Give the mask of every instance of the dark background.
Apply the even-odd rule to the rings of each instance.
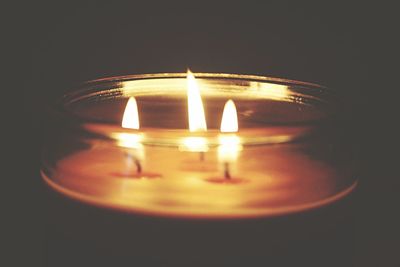
[[[3,21],[4,62],[11,73],[4,75],[5,86],[2,97],[5,119],[4,127],[6,154],[6,180],[12,182],[12,189],[6,189],[3,200],[8,205],[2,221],[11,225],[3,228],[7,250],[2,258],[11,261],[6,266],[40,265],[45,256],[43,223],[46,201],[38,172],[40,164],[40,151],[45,110],[55,97],[83,81],[102,77],[138,73],[185,72],[188,67],[195,72],[221,72],[266,75],[320,83],[336,89],[352,107],[349,112],[356,134],[360,167],[357,174],[360,178],[359,195],[356,207],[356,252],[354,256],[354,266],[400,266],[399,195],[399,176],[396,168],[398,156],[394,148],[396,135],[394,127],[398,122],[395,93],[398,89],[396,84],[395,37],[398,33],[395,8],[384,3],[370,4],[364,1],[343,3],[329,2],[302,3],[296,2],[244,2],[240,3],[191,1],[176,3],[165,1],[144,3],[135,1],[102,3],[83,1],[79,4],[47,2],[14,3],[6,6]]]

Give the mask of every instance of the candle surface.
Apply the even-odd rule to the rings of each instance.
[[[50,179],[45,177],[46,181],[57,190],[74,198],[94,204],[130,211],[166,216],[219,218],[228,217],[252,217],[284,214],[324,205],[350,192],[354,185],[348,184],[347,179],[342,181],[334,169],[321,162],[312,159],[301,152],[300,148],[293,145],[265,146],[256,146],[243,149],[236,159],[232,174],[234,178],[244,180],[239,184],[229,184],[213,183],[207,180],[214,177],[222,177],[222,170],[218,160],[218,151],[208,152],[205,160],[201,162],[197,153],[164,147],[146,147],[145,151],[146,159],[143,164],[143,169],[163,174],[158,179],[135,178],[136,170],[126,156],[127,149],[111,146],[106,142],[97,142],[89,149],[66,157],[58,163],[57,170]]]

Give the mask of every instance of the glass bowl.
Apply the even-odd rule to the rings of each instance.
[[[163,73],[113,77],[91,81],[63,96],[52,111],[43,153],[41,173],[44,180],[52,189],[70,198],[92,205],[127,212],[165,217],[224,219],[229,218],[251,218],[283,215],[321,207],[342,199],[356,187],[357,180],[354,176],[349,141],[346,137],[346,128],[340,117],[341,103],[335,93],[325,87],[311,83],[259,76],[229,74],[195,73],[194,77],[202,99],[207,131],[189,132],[188,103],[188,79],[186,73]],[[237,108],[238,132],[221,132],[220,127],[225,104],[231,99]],[[127,103],[132,97],[136,100],[140,129],[123,128],[121,124]]]

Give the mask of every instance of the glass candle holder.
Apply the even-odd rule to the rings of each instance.
[[[114,77],[87,82],[64,96],[57,105],[52,114],[43,155],[41,173],[45,182],[56,191],[66,196],[88,204],[134,213],[165,217],[222,219],[267,217],[293,213],[324,206],[343,198],[356,187],[357,181],[353,174],[346,133],[338,116],[340,101],[330,89],[315,84],[282,79],[247,75],[196,73],[190,76],[185,73],[166,73]],[[223,117],[229,109],[237,123],[226,128]],[[191,108],[197,114],[190,118]],[[193,123],[201,126],[192,127]]]

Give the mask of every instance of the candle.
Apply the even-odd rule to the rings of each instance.
[[[245,218],[266,217],[293,213],[326,205],[343,197],[352,191],[356,185],[354,178],[343,174],[332,162],[320,159],[304,151],[319,148],[321,136],[314,139],[309,137],[316,132],[311,121],[325,119],[327,106],[314,95],[309,96],[298,92],[305,89],[323,91],[322,87],[310,84],[251,76],[199,75],[203,77],[199,82],[189,70],[184,79],[177,75],[144,76],[138,79],[115,78],[96,82],[101,85],[95,94],[72,95],[64,105],[68,112],[84,119],[75,141],[68,137],[71,144],[78,143],[85,149],[77,148],[66,155],[59,156],[50,164],[45,160],[42,175],[47,184],[60,193],[86,203],[117,210],[162,217],[191,218]],[[189,130],[183,128],[183,107],[187,110],[186,122]],[[237,106],[243,121],[238,123]],[[90,137],[82,137],[81,131],[89,133]],[[329,148],[322,147],[322,153],[329,153]],[[221,117],[220,129],[215,127]],[[207,121],[212,126],[208,130]],[[119,107],[125,105],[124,111]]]
[[[120,147],[126,148],[125,151],[126,158],[125,163],[125,167],[120,172],[118,168],[109,173],[117,177],[142,178],[155,178],[160,177],[160,174],[146,171],[145,173],[143,170],[143,162],[145,161],[144,148],[141,142],[141,135],[137,133],[120,133],[116,136],[117,144]],[[136,100],[134,97],[130,97],[127,103],[122,120],[122,128],[139,130],[139,115]]]
[[[41,174],[49,189],[47,236],[48,265],[54,266],[88,265],[187,266],[326,266],[327,259],[332,266],[341,266],[351,258],[351,237],[352,231],[350,197],[358,182],[352,172],[349,147],[344,130],[334,116],[336,101],[329,89],[309,83],[247,75],[192,73],[179,74],[154,74],[107,78],[87,83],[82,89],[66,94],[50,121],[43,156]]]
[[[241,149],[240,139],[233,133],[238,131],[238,124],[237,113],[235,105],[232,100],[228,100],[225,105],[222,117],[221,125],[220,129],[222,133],[232,133],[230,134],[224,134],[219,137],[220,145],[218,148],[219,161],[223,163],[224,167],[224,177],[223,181],[231,181],[231,169],[229,165],[235,163],[238,157],[238,153]]]

